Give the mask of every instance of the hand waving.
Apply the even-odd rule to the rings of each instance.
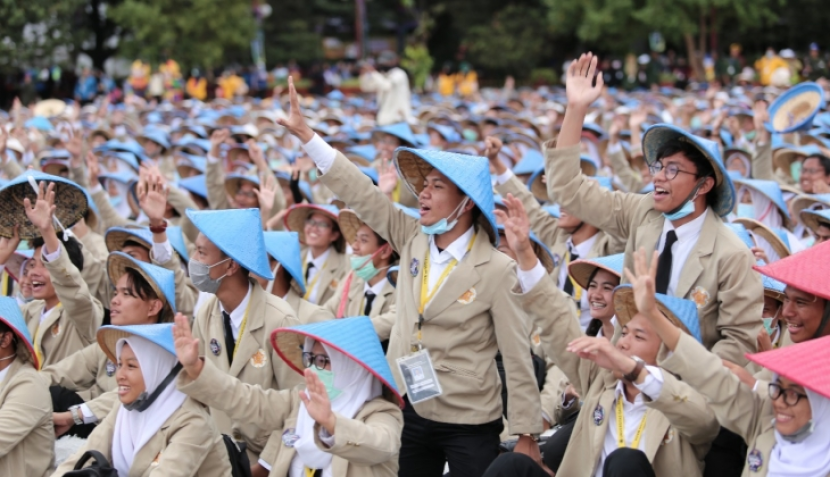
[[[9,238],[4,237],[0,238],[0,265],[5,265],[17,249],[20,243],[19,230],[19,225],[15,225],[13,229],[13,236]]]
[[[514,198],[511,193],[504,198],[504,202],[507,207],[507,212],[496,210],[495,212],[499,221],[503,223],[507,240],[510,247],[517,255],[527,250],[532,248],[531,242],[529,237],[530,229],[530,223],[526,212],[521,200]]]
[[[172,330],[174,339],[174,343],[177,358],[185,370],[192,379],[196,379],[200,375],[203,363],[199,356],[199,340],[192,336],[190,324],[187,317],[178,312],[175,317],[175,323]]]
[[[168,190],[160,174],[156,174],[142,166],[139,182],[137,186],[137,192],[140,206],[149,219],[151,224],[157,224],[163,221],[167,206]]]
[[[305,406],[310,416],[325,429],[330,435],[334,435],[336,421],[336,417],[332,410],[330,401],[325,386],[316,374],[311,369],[306,369],[304,373],[306,384],[306,391],[300,391],[299,395]]]
[[[45,182],[38,183],[38,192],[36,201],[33,206],[29,198],[24,198],[24,210],[31,223],[40,230],[42,235],[47,231],[53,228],[53,222],[52,220],[56,207],[54,203],[55,199],[55,183],[49,183],[47,188]]]
[[[259,189],[254,189],[254,192],[257,196],[260,208],[263,212],[267,209],[269,217],[271,208],[272,210],[274,199],[278,189],[277,181],[273,173],[266,171],[260,174],[260,185]]]
[[[641,248],[633,254],[634,262],[634,274],[626,266],[625,273],[626,277],[633,287],[635,303],[639,312],[645,315],[654,316],[661,315],[656,306],[655,291],[655,280],[659,255],[657,251],[653,253],[650,266],[647,260],[645,248]]]
[[[383,159],[378,182],[378,186],[384,194],[390,197],[398,183],[398,174],[396,168],[388,161],[384,160]]]
[[[598,58],[590,53],[582,55],[571,63],[568,68],[566,82],[566,94],[568,102],[568,106],[574,106],[586,108],[600,97],[604,84],[602,75],[596,75]]]
[[[210,137],[210,141],[211,145],[210,155],[215,158],[221,158],[221,146],[230,136],[230,131],[224,128],[220,128],[213,131]]]
[[[289,76],[288,81],[290,105],[290,111],[287,119],[277,118],[278,124],[284,127],[293,135],[299,139],[305,144],[313,138],[314,133],[307,124],[300,109],[298,95],[291,76]]]

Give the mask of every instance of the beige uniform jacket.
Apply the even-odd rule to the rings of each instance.
[[[208,203],[211,210],[220,210],[232,208],[225,186],[225,174],[222,168],[222,161],[217,161],[207,160],[206,169],[206,184],[208,195]],[[273,217],[287,207],[285,197],[279,189],[275,195],[269,219]],[[196,236],[191,238],[188,233],[188,237],[195,242]],[[194,206],[194,209],[198,210],[198,208]]]
[[[558,473],[567,476],[593,476],[602,453],[609,420],[615,408],[617,379],[612,372],[601,368],[592,361],[580,359],[577,355],[566,351],[568,343],[583,335],[578,323],[570,309],[570,298],[554,286],[553,281],[544,277],[534,288],[521,297],[529,314],[536,315],[539,322],[546,321],[546,330],[542,335],[543,343],[582,398],[582,409],[577,420],[564,458]],[[713,412],[708,406],[705,397],[669,373],[663,372],[664,383],[659,397],[651,400],[644,396],[647,406],[643,448],[657,475],[674,475],[691,476],[702,475],[703,459],[720,428]]]
[[[415,404],[414,408],[420,416],[434,421],[457,424],[483,424],[502,418],[501,385],[494,359],[498,350],[502,352],[509,389],[508,414],[510,434],[540,433],[542,429],[540,398],[529,351],[527,319],[519,301],[510,291],[517,280],[514,262],[493,248],[485,231],[479,228],[471,250],[456,266],[425,308],[422,332],[422,346],[428,350],[443,392],[441,396]],[[410,354],[417,343],[423,261],[429,252],[429,237],[421,232],[419,222],[403,213],[353,164],[339,152],[329,172],[322,176],[323,182],[356,211],[363,221],[392,245],[401,254],[402,272],[398,275],[397,298],[397,318],[392,327],[387,356],[399,389],[405,390],[404,381],[395,360]]]
[[[185,211],[189,209],[198,210],[198,207],[186,192],[174,187],[168,187],[168,202],[179,215],[167,220],[171,226],[181,226],[184,233],[191,241],[195,241],[195,236],[191,238],[188,232],[194,230],[191,222],[186,216]],[[102,189],[92,193],[93,199],[99,210],[103,230],[107,230],[111,227],[119,226],[136,225],[134,221],[125,218],[118,214],[111,204],[107,192]]]
[[[747,477],[763,477],[767,475],[771,452],[776,442],[773,421],[774,414],[772,403],[766,391],[756,393],[742,383],[729,369],[724,367],[718,357],[705,351],[693,338],[683,334],[673,354],[659,365],[680,376],[706,396],[720,423],[726,428],[742,437],[747,444],[749,451],[742,476]],[[749,468],[749,456],[760,453],[760,465],[756,471]]]
[[[21,309],[35,343],[39,343],[43,358],[41,368],[56,363],[91,344],[96,342],[96,333],[102,322],[104,313],[101,303],[92,296],[80,273],[70,260],[65,248],[61,246],[60,257],[52,262],[44,262],[61,304],[51,308],[41,323],[41,313],[45,305],[44,300],[34,300]]]
[[[191,380],[185,371],[180,373],[177,382],[180,390],[214,408],[224,409],[234,421],[257,423],[264,428],[272,431],[272,440],[260,458],[271,465],[271,476],[286,477],[295,452],[294,448],[286,446],[283,441],[284,432],[294,432],[301,401],[298,395],[303,386],[282,390],[265,389],[243,383],[222,373],[209,363],[205,363],[202,372],[196,380]],[[393,477],[397,475],[400,440],[403,424],[403,417],[399,407],[380,396],[364,404],[363,408],[351,420],[337,414],[334,436],[335,444],[329,449],[317,440],[319,448],[332,454],[332,476],[337,477]],[[314,431],[319,433],[319,424]]]
[[[49,474],[54,465],[54,432],[52,418],[52,403],[48,388],[31,363],[16,359],[11,365],[5,378],[0,384],[0,476],[41,477]]]
[[[220,370],[248,384],[258,385],[265,389],[287,389],[303,381],[302,377],[288,366],[277,354],[270,342],[271,332],[276,329],[300,324],[294,312],[284,300],[267,293],[252,279],[248,314],[245,328],[237,340],[235,357],[230,367],[228,363],[227,350],[225,346],[224,324],[218,300],[215,296],[211,297],[200,307],[193,324],[193,335],[200,340],[200,354]],[[211,414],[216,422],[220,432],[232,435],[234,439],[246,442],[252,454],[259,454],[268,440],[270,431],[266,431],[254,424],[233,422],[221,411],[211,408]]]
[[[322,269],[317,272],[317,274],[306,283],[307,294],[315,285],[318,289],[316,296],[316,304],[323,306],[335,295],[341,282],[345,279],[350,269],[349,257],[344,253],[339,253],[332,247]],[[308,249],[304,247],[301,251],[301,256],[303,260],[303,272],[305,272],[307,264],[305,261],[308,257]]]
[[[698,239],[682,269],[675,296],[691,299],[697,304],[703,344],[721,357],[743,366],[747,361],[743,353],[755,351],[757,333],[762,323],[763,287],[760,275],[751,270],[756,261],[751,253],[710,207],[707,214]],[[625,266],[633,270],[632,252],[642,247],[649,253],[656,249],[661,236],[665,219],[662,214],[654,209],[653,194],[646,195],[608,191],[582,175],[579,168],[579,146],[563,149],[546,149],[548,192],[552,200],[558,200],[561,206],[613,236],[628,237],[625,253]]]
[[[41,375],[46,379],[49,386],[60,386],[75,392],[86,401],[96,398],[107,392],[114,390],[117,386],[115,377],[116,365],[110,362],[98,344],[94,343],[76,352],[57,363],[46,367],[41,370]]]
[[[383,341],[388,340],[396,317],[396,298],[395,289],[388,280],[384,279],[384,285],[380,294],[374,298],[369,316],[380,340]],[[360,278],[353,275],[349,284],[348,275],[343,279],[333,296],[326,302],[325,306],[335,317],[341,305],[342,299],[347,283],[349,287],[347,293],[347,303],[345,307],[343,317],[363,316],[365,309],[365,282]]]
[[[624,188],[630,192],[638,193],[644,186],[642,179],[639,174],[634,171],[626,157],[622,147],[617,152],[608,152],[608,157],[616,177]]]
[[[794,186],[800,190],[800,184],[792,178],[790,171],[785,171],[781,169],[774,169],[773,158],[773,154],[771,142],[764,144],[759,144],[755,153],[752,157],[751,168],[751,174],[753,179],[770,180],[775,181],[784,186]]]
[[[129,472],[129,477],[231,477],[231,469],[228,455],[221,436],[206,409],[198,403],[190,399],[186,399],[181,408],[173,413],[162,426],[157,434],[152,437],[136,454]],[[86,450],[98,450],[112,463],[112,449],[117,415],[121,405],[114,407],[104,420],[93,430],[84,446],[74,455],[60,465],[52,476],[60,477],[72,469],[78,460]]]
[[[305,299],[291,287],[285,299],[289,306],[293,309],[301,324],[316,323],[333,319],[334,315],[327,309],[318,305],[313,304]]]
[[[82,250],[84,265],[81,275],[87,286],[95,298],[100,301],[105,308],[109,308],[110,300],[109,291],[111,287],[106,269],[106,263],[108,255],[108,251],[103,236],[91,231],[83,237],[79,239],[83,246]]]

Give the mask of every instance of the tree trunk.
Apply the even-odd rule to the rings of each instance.
[[[684,33],[684,39],[687,50],[687,56],[689,60],[689,64],[691,65],[694,77],[696,81],[704,81],[705,76],[700,58],[696,51],[695,44],[695,39],[691,33]]]

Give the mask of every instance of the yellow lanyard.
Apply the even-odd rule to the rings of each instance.
[[[574,294],[573,297],[577,303],[579,308],[581,309],[581,296],[583,291],[581,287],[577,283],[570,275],[571,274],[567,272],[566,279],[570,281],[573,287]],[[567,270],[568,266],[571,262],[571,255],[569,250],[567,250],[565,258],[565,264]]]
[[[424,320],[423,315],[426,306],[431,300],[440,288],[444,281],[457,264],[459,260],[452,259],[440,276],[431,292],[428,289],[428,284],[430,264],[429,259],[430,253],[428,249],[424,261],[421,292],[420,297],[419,313],[418,332],[418,341],[420,344],[422,337],[422,333],[421,329]],[[470,252],[476,239],[474,234],[467,247],[465,254]]]
[[[307,467],[304,467],[304,471],[305,477],[314,477],[317,471],[316,469],[311,469]]]
[[[315,275],[314,279],[307,285],[307,290],[303,298],[308,301],[321,275],[323,270],[326,269],[329,258],[327,258],[323,265],[321,269],[319,269]],[[308,263],[305,270],[308,271]]]
[[[237,344],[234,347],[234,351],[232,356],[232,360],[235,359],[236,354],[239,348],[240,348],[239,344],[243,338],[244,332],[246,328],[247,320],[252,300],[249,298],[243,318],[238,336]]]
[[[43,356],[41,345],[41,338],[39,333],[40,321],[36,327],[33,347],[39,364],[42,367],[44,363]],[[47,312],[47,316],[52,313],[61,308],[62,304],[58,303],[53,309]]]
[[[616,409],[616,420],[618,439],[618,447],[621,448],[627,447],[625,443],[625,430],[623,406],[623,399],[625,399],[624,395],[620,395],[617,400]],[[646,417],[645,413],[637,430],[633,441],[630,447],[634,449],[638,449],[640,441],[646,425]]]

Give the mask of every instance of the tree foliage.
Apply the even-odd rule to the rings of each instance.
[[[79,6],[83,4],[85,0],[0,0],[0,53],[0,69],[6,69],[13,66],[37,66],[50,64],[56,53],[61,51],[70,56],[73,49],[73,15]]]
[[[546,29],[543,12],[533,7],[520,5],[509,5],[494,15],[492,22],[471,27],[465,38],[470,58],[475,64],[493,70],[510,71],[527,75],[543,53]]]

